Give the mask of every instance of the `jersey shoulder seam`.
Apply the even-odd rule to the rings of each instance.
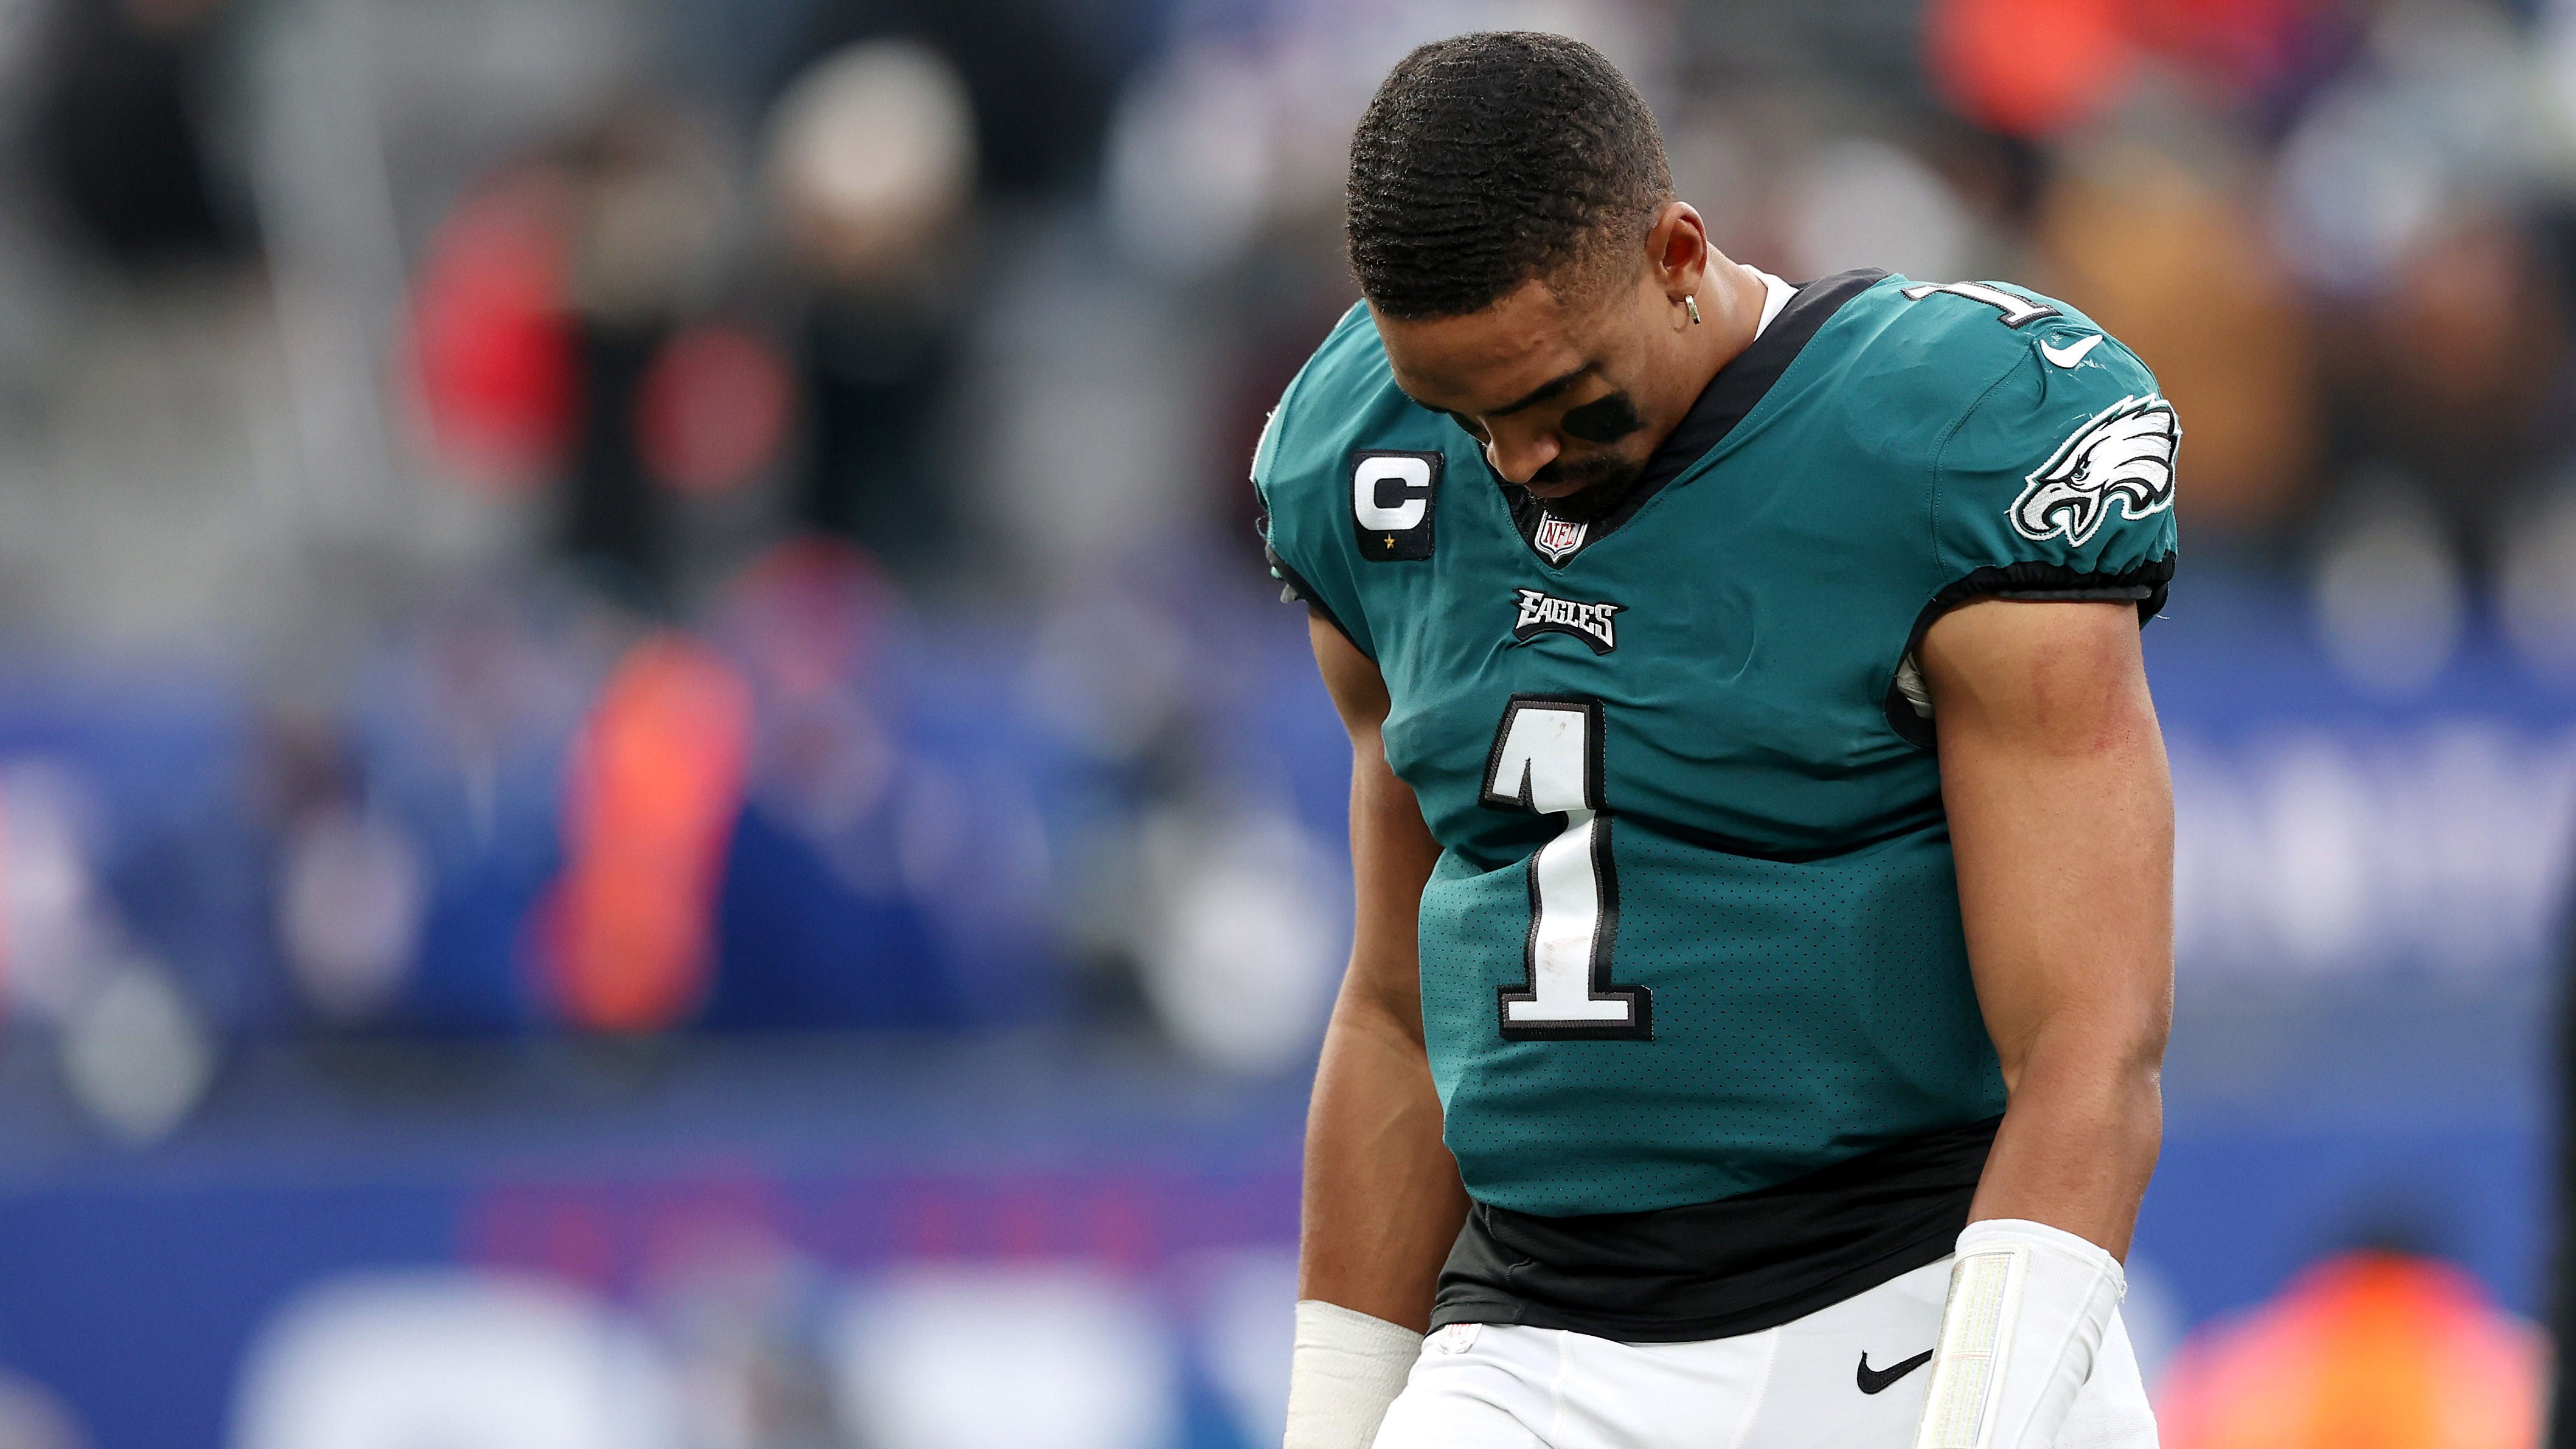
[[[1957,413],[1935,443],[1930,468],[1930,508],[1928,517],[1930,553],[1936,571],[1950,566],[1943,552],[1940,521],[1944,500],[1945,461],[1949,446],[1982,407],[2030,356],[2025,348],[2013,352],[1997,372],[1966,406]]]

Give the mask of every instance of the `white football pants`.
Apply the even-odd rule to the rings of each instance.
[[[1932,1374],[1920,1365],[1889,1381],[1887,1374],[1930,1350],[1938,1335],[1951,1268],[1947,1257],[1849,1299],[1765,1332],[1698,1342],[1627,1344],[1567,1331],[1496,1325],[1453,1325],[1431,1334],[1374,1441],[1377,1449],[1911,1449]],[[2115,1315],[2101,1353],[2054,1449],[2157,1449],[2156,1428],[2127,1331]]]

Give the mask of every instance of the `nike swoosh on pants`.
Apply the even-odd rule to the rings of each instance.
[[[1933,1358],[1933,1350],[1928,1350],[1881,1370],[1874,1370],[1870,1367],[1866,1350],[1861,1354],[1857,1371],[1857,1385],[1862,1393],[1873,1395],[1883,1391],[1916,1369],[1928,1363]]]

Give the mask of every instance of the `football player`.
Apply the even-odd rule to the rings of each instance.
[[[2176,416],[2137,357],[2073,308],[2017,286],[1854,272],[1794,285],[1724,257],[1672,186],[1656,124],[1632,87],[1594,50],[1557,36],[1488,32],[1424,46],[1390,73],[1356,131],[1348,180],[1348,250],[1364,295],[1285,392],[1254,462],[1276,575],[1310,610],[1314,654],[1352,740],[1357,940],[1326,1039],[1310,1116],[1289,1449],[2152,1446],[2155,1431],[2119,1312],[2125,1251],[2160,1141],[2159,1066],[2170,1014],[2171,802],[2138,636],[2173,573]]]

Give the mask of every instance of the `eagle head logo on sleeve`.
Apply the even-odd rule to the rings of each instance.
[[[2124,518],[2138,519],[2171,507],[2174,495],[2174,461],[2180,430],[2171,405],[2156,394],[2123,398],[2079,427],[2040,468],[2028,475],[2027,485],[2010,508],[2011,523],[2019,533],[2037,542],[2062,533],[2070,545],[2081,547],[2096,533],[2116,499]]]

